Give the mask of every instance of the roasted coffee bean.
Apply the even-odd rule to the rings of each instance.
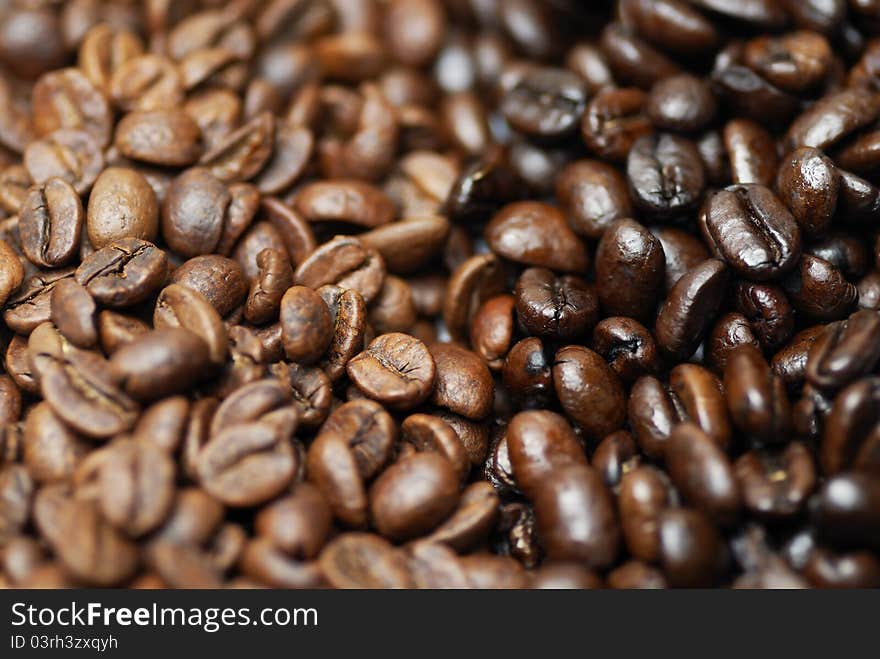
[[[24,278],[24,269],[18,256],[9,244],[4,240],[0,239],[0,305],[5,305],[10,296],[19,288]]]
[[[671,479],[686,500],[721,524],[730,524],[735,521],[740,503],[740,492],[730,461],[709,435],[692,423],[686,422],[675,427],[670,434],[665,453]]]
[[[548,399],[553,391],[552,368],[552,362],[546,353],[540,338],[530,337],[520,341],[513,346],[508,354],[502,369],[502,380],[505,386],[517,400],[527,403],[539,403]]]
[[[834,320],[844,317],[857,303],[858,291],[854,285],[848,282],[837,268],[827,261],[805,253],[801,259],[796,270],[782,281],[782,285],[796,310],[810,317],[820,320]]]
[[[723,134],[724,144],[730,163],[730,178],[737,184],[758,184],[769,187],[776,181],[778,160],[776,152],[776,145],[771,134],[756,122],[746,119],[733,119],[725,125]]]
[[[486,228],[486,240],[494,252],[500,256],[521,264],[542,267],[557,271],[579,273],[586,272],[589,262],[588,254],[581,240],[572,232],[560,211],[552,206],[537,202],[522,202],[506,206],[497,213]]]
[[[483,304],[474,316],[470,332],[470,341],[474,351],[482,357],[492,371],[500,370],[513,343],[516,315],[515,310],[516,298],[511,295],[501,295],[490,299]]]
[[[763,517],[776,518],[790,517],[800,512],[816,486],[816,474],[812,456],[802,443],[792,442],[780,450],[753,450],[743,455],[736,461],[734,468],[742,496],[743,505],[749,511]]]
[[[201,157],[199,164],[209,170],[214,176],[223,181],[242,181],[250,179],[260,171],[268,162],[274,143],[275,124],[273,115],[265,111],[224,137]]]
[[[123,156],[142,162],[163,166],[185,166],[193,164],[201,154],[201,132],[199,126],[186,111],[179,108],[169,108],[161,110],[131,112],[121,119],[116,129],[114,144]]]
[[[746,282],[742,281],[735,286],[735,302],[738,309],[748,319],[750,327],[765,350],[776,350],[791,337],[794,327],[794,313],[787,297],[782,289],[777,284]]]
[[[608,226],[616,220],[632,216],[632,206],[624,178],[616,168],[597,160],[581,160],[567,165],[558,175],[556,182],[556,195],[566,214],[566,218],[575,232],[588,238],[599,238]]]
[[[715,99],[709,86],[703,79],[689,74],[680,74],[659,80],[651,89],[646,107],[647,114],[653,124],[659,129],[685,133],[696,132],[706,127],[713,119],[717,109]]]
[[[225,186],[207,170],[200,168],[194,168],[184,172],[174,180],[169,188],[162,210],[162,234],[170,247],[182,255],[186,257],[209,253],[217,247],[222,235],[228,207],[231,202],[229,189]]]
[[[862,310],[854,313],[847,319],[829,324],[823,333],[819,336],[810,349],[807,360],[806,377],[811,384],[824,389],[838,389],[866,374],[872,372],[880,356],[876,338],[880,332],[880,314],[870,310]]]
[[[449,461],[457,475],[462,479],[470,470],[470,460],[462,443],[454,429],[446,422],[438,417],[425,414],[413,414],[405,419],[401,425],[401,439],[406,447],[411,447],[413,451],[437,453]]]
[[[848,135],[874,121],[880,111],[880,103],[874,94],[867,90],[856,88],[849,88],[823,97],[792,122],[785,137],[786,148],[793,149],[804,146],[825,150],[835,145]]]
[[[457,477],[451,464],[442,456],[432,453],[419,453],[402,460],[387,468],[374,483],[369,492],[371,514],[376,527],[382,535],[394,540],[416,537],[432,529],[455,509],[459,495]]]
[[[824,474],[835,474],[845,469],[854,467],[865,471],[876,471],[880,463],[880,435],[878,435],[878,398],[880,381],[875,377],[867,377],[854,382],[845,388],[835,397],[830,411],[826,417],[821,443],[820,461]]]
[[[582,446],[564,417],[552,412],[535,410],[522,412],[512,418],[507,430],[506,439],[510,462],[519,489],[528,496],[535,496],[545,481],[552,479],[555,472],[566,465],[587,465],[587,459]]]
[[[253,506],[271,499],[276,496],[289,485],[297,469],[298,458],[289,441],[296,424],[295,413],[291,413],[284,422],[258,421],[228,426],[210,439],[198,453],[196,469],[199,480],[207,492],[227,505],[241,507]]]
[[[350,379],[361,392],[373,399],[398,409],[409,409],[425,401],[432,392],[436,372],[433,357],[426,346],[419,340],[400,332],[380,335],[370,343],[364,351],[350,360],[346,368]]]
[[[484,362],[473,352],[452,343],[436,343],[429,346],[430,355],[436,367],[436,375],[432,392],[428,387],[428,394],[432,403],[455,414],[478,421],[484,419],[492,410],[494,387],[492,376]],[[422,363],[421,358],[409,367],[414,370],[415,379],[427,371],[427,365]]]
[[[639,449],[631,433],[625,430],[620,430],[612,433],[604,438],[596,447],[591,458],[592,466],[600,472],[606,485],[613,490],[617,488],[623,475],[639,466],[641,459]]]
[[[621,24],[611,23],[605,27],[601,35],[599,44],[608,61],[616,79],[647,89],[659,80],[671,77],[679,72],[678,66],[662,53]]]
[[[52,268],[64,265],[72,259],[78,250],[81,232],[85,216],[81,200],[72,186],[65,180],[58,178],[51,178],[43,184],[32,186],[28,191],[19,211],[19,230],[22,251],[32,263],[42,267]]]
[[[659,347],[669,355],[678,359],[690,357],[694,351],[708,328],[708,320],[713,316],[719,305],[727,287],[729,274],[724,264],[716,259],[708,259],[681,277],[671,289],[656,318],[655,334]]]
[[[757,184],[744,184],[730,187],[711,196],[706,204],[704,234],[706,240],[725,260],[730,268],[747,279],[760,280],[775,279],[788,272],[796,265],[801,249],[800,230],[793,217],[769,189]]]
[[[741,431],[754,438],[765,443],[778,443],[786,441],[790,425],[790,408],[783,381],[772,372],[760,352],[751,346],[742,346],[733,350],[728,357],[724,372],[724,394],[733,422]]]
[[[361,235],[361,240],[366,244],[376,249],[381,255],[390,271],[401,274],[417,271],[431,261],[440,250],[449,233],[449,222],[443,217],[413,218],[381,226]]]
[[[816,519],[820,533],[836,543],[869,547],[876,549],[880,543],[880,508],[876,506],[880,491],[876,478],[869,474],[856,472],[840,473],[827,480],[819,491],[816,507]]]
[[[642,136],[634,142],[627,158],[627,176],[635,207],[650,217],[664,219],[682,215],[694,209],[700,202],[705,184],[705,174],[699,153],[693,143],[684,138],[666,133]]]
[[[71,184],[78,193],[82,194],[89,190],[104,167],[104,159],[98,143],[94,137],[85,131],[70,129],[59,129],[28,145],[23,155],[23,163],[33,183],[42,184],[53,178],[60,178]]]
[[[739,312],[731,312],[721,316],[709,334],[704,345],[705,360],[715,372],[721,374],[725,369],[729,355],[738,347],[748,345],[760,350],[761,344],[750,324],[748,318]]]
[[[594,329],[592,339],[592,348],[603,357],[618,376],[626,384],[630,384],[643,375],[654,373],[659,367],[659,357],[656,344],[650,330],[631,318],[612,316],[599,322]]]
[[[724,450],[729,446],[732,432],[725,407],[724,389],[719,379],[706,369],[696,364],[679,364],[669,372],[669,390],[675,399],[674,404],[680,407],[686,417],[709,435],[716,444]]]
[[[92,348],[97,344],[98,340],[95,322],[96,306],[95,302],[85,287],[79,284],[73,278],[66,278],[58,281],[52,290],[50,300],[50,319],[66,339],[76,346],[82,348]]]
[[[720,102],[735,114],[769,125],[774,128],[784,127],[791,117],[797,113],[800,107],[799,99],[776,87],[747,67],[736,63],[727,64],[719,67],[716,59],[716,68],[712,76],[713,85]]]
[[[87,132],[95,138],[100,146],[104,146],[110,141],[112,118],[108,102],[104,96],[78,68],[67,68],[47,73],[40,78],[33,87],[33,118],[34,128],[38,136],[45,136],[58,129],[78,129]]]
[[[225,316],[245,301],[247,294],[247,283],[241,268],[234,260],[217,255],[194,256],[174,270],[171,277],[171,282],[200,292],[214,307],[221,316]]]
[[[20,287],[17,292],[8,299],[5,306],[4,319],[9,328],[20,334],[27,335],[39,324],[50,319],[50,308],[51,293],[56,283],[63,279],[73,277],[73,272],[71,268],[64,268],[55,270],[49,270],[27,279]],[[10,277],[13,282],[18,279],[16,264],[21,265],[16,255],[10,269]]]
[[[650,230],[660,242],[665,258],[665,289],[667,294],[679,279],[692,268],[697,266],[710,256],[709,252],[701,240],[692,235],[674,227],[654,227]]]
[[[354,236],[339,236],[319,247],[304,261],[298,266],[294,274],[294,283],[314,289],[326,284],[335,284],[343,288],[353,288],[369,303],[380,292],[386,271],[384,261],[375,249],[366,245]]]
[[[165,327],[180,327],[191,331],[203,340],[208,347],[210,360],[213,364],[221,364],[225,361],[228,349],[228,339],[227,330],[218,313],[204,295],[193,289],[177,284],[171,284],[163,289],[157,298],[153,316],[153,326],[158,329]]]
[[[453,339],[462,339],[467,337],[472,317],[486,300],[498,294],[505,292],[504,273],[501,263],[493,254],[480,254],[469,257],[455,269],[447,284],[442,307],[442,318],[446,327]]]
[[[620,489],[617,502],[622,534],[627,548],[633,556],[647,562],[654,562],[659,558],[660,552],[659,521],[660,514],[673,503],[671,484],[663,473],[651,466],[641,466],[623,475],[620,481]]]
[[[808,328],[796,334],[788,344],[780,349],[773,357],[771,364],[772,371],[782,378],[789,390],[797,389],[803,382],[805,378],[808,356],[811,347],[816,340],[825,330],[825,326],[820,324]]]
[[[665,256],[660,241],[635,220],[624,219],[616,222],[605,231],[597,247],[595,264],[598,296],[604,310],[611,315],[627,316],[644,322],[653,318],[664,279],[665,267]]]
[[[517,281],[515,291],[515,303],[518,320],[529,334],[565,340],[572,340],[589,333],[598,318],[598,300],[593,288],[589,283],[579,277],[567,274],[557,278],[551,271],[544,268],[528,268],[522,273]]]
[[[307,468],[309,480],[320,490],[328,502],[336,518],[348,527],[365,527],[368,519],[368,498],[365,481],[375,476],[388,460],[397,435],[397,429],[392,418],[379,404],[366,398],[346,403],[337,408],[327,419],[316,438],[309,447]]]
[[[659,514],[658,525],[660,564],[666,578],[673,587],[706,587],[712,583],[723,566],[723,555],[724,549],[718,532],[707,516],[702,512],[687,508],[668,508]]]
[[[109,365],[100,355],[73,347],[48,323],[44,323],[32,332],[28,342],[28,356],[38,380],[43,397],[52,407],[53,411],[74,429],[88,436],[100,438],[109,437],[130,429],[136,420],[139,408],[115,383],[111,377]]]
[[[136,337],[149,331],[150,327],[144,322],[136,318],[111,311],[100,311],[97,317],[97,326],[101,347],[106,354],[111,355],[122,346],[130,342]]]
[[[355,290],[342,288],[335,285],[325,285],[318,289],[318,293],[330,310],[332,318],[332,336],[325,357],[320,364],[332,382],[339,380],[345,373],[345,369],[347,362],[363,349],[367,325],[367,311],[363,297]]]
[[[176,396],[163,399],[145,409],[132,433],[133,438],[156,446],[170,454],[174,454],[181,445],[186,429],[190,407],[189,401],[184,396]]]
[[[579,125],[587,102],[587,90],[579,77],[565,70],[546,68],[536,68],[526,72],[514,87],[507,92],[501,101],[500,108],[506,119],[514,129],[530,137],[547,140],[565,137],[574,132]]]
[[[533,496],[539,539],[549,558],[553,560],[573,560],[595,567],[605,567],[614,561],[618,551],[620,533],[611,496],[598,473],[586,465],[568,465],[554,471],[553,477],[542,482]]]
[[[154,191],[142,174],[136,170],[128,168],[109,167],[100,174],[95,182],[89,198],[86,221],[89,240],[94,248],[99,249],[113,242],[128,239],[139,239],[147,241],[155,241],[158,231],[158,206]]]
[[[590,438],[599,439],[622,426],[626,415],[626,397],[618,377],[598,354],[580,346],[567,346],[557,351],[553,366],[553,381],[557,396],[568,416],[576,422]]]
[[[86,454],[87,446],[74,432],[70,430],[52,410],[51,405],[42,401],[30,410],[25,420],[23,434],[22,459],[33,479],[39,483],[66,481],[71,479],[79,462]]]
[[[300,189],[295,197],[294,208],[307,222],[341,222],[366,228],[373,228],[387,224],[393,220],[395,212],[392,200],[376,187],[360,181],[344,180],[318,182],[309,184]]]
[[[325,301],[311,289],[304,286],[293,286],[285,292],[280,304],[280,320],[285,353],[290,360],[307,364],[318,360],[328,347],[333,337],[333,317]]]
[[[836,209],[840,186],[840,176],[832,160],[825,155],[818,149],[810,147],[801,147],[791,152],[782,162],[777,174],[776,185],[781,199],[789,209],[803,231],[809,236],[815,236],[824,233],[830,226]]]
[[[85,258],[77,269],[75,277],[77,282],[85,287],[92,296],[100,303],[112,307],[128,307],[144,301],[164,283],[167,271],[167,258],[164,252],[149,242],[135,238],[123,238],[110,243]]]
[[[203,376],[209,357],[208,345],[195,333],[182,327],[166,327],[141,335],[115,352],[110,360],[110,373],[119,382],[126,393],[139,400],[155,399],[184,391]]]
[[[379,536],[365,533],[343,533],[328,544],[319,555],[319,563],[323,577],[330,585],[339,588],[405,588],[413,585],[404,554],[393,547],[390,543]]]
[[[259,276],[253,280],[245,307],[244,314],[247,321],[256,324],[261,324],[272,321],[278,317],[283,297],[287,290],[292,287],[293,275],[288,256],[285,251],[274,248],[266,248],[257,255],[256,263],[259,269]]]

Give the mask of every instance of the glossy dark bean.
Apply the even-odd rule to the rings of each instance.
[[[639,89],[628,88],[602,90],[588,103],[582,124],[582,135],[589,150],[601,158],[620,163],[625,161],[633,145],[639,138],[652,132],[652,125],[646,114],[647,95]]]
[[[700,201],[705,183],[705,174],[699,153],[692,142],[684,138],[666,133],[641,137],[633,143],[627,159],[627,175],[635,207],[650,217],[661,219],[669,218],[684,214],[694,209]]]
[[[672,357],[687,358],[692,354],[708,328],[708,323],[718,307],[726,289],[729,275],[724,263],[715,259],[708,259],[682,276],[671,289],[656,318],[655,334],[659,347]]]
[[[595,567],[604,567],[613,562],[618,552],[620,533],[613,505],[613,501],[600,476],[594,469],[583,465],[569,465],[554,471],[554,477],[543,482],[533,497],[539,539],[549,558],[555,560],[573,560]]]
[[[721,449],[715,444],[710,436],[691,423],[682,423],[672,430],[665,453],[671,479],[687,501],[705,512],[717,522],[723,524],[729,524],[736,520],[740,503],[740,494],[731,463]]]
[[[790,425],[790,409],[784,383],[780,378],[771,372],[770,368],[759,351],[750,346],[741,346],[732,351],[728,357],[724,372],[724,394],[733,422],[741,431],[754,438],[765,443],[778,443],[786,441]]]
[[[854,285],[848,282],[837,268],[825,260],[805,253],[795,271],[781,282],[795,309],[806,315],[819,320],[832,320],[844,317],[857,303],[858,291]]]
[[[529,334],[565,340],[571,340],[585,335],[591,330],[598,317],[598,300],[593,288],[589,283],[579,277],[568,275],[557,277],[549,270],[542,268],[527,268],[518,278],[515,290],[515,306],[519,322]]]
[[[816,474],[812,456],[801,443],[793,442],[779,451],[761,450],[753,450],[743,455],[736,461],[734,468],[741,492],[744,507],[755,514],[772,518],[781,518],[790,517],[800,512],[816,486]]]
[[[706,587],[713,582],[723,562],[723,547],[718,532],[706,515],[696,510],[685,508],[669,508],[660,514],[658,522],[658,533],[660,540],[660,564],[666,578],[673,587]]]
[[[545,68],[536,68],[526,72],[514,87],[506,93],[500,104],[501,111],[514,129],[530,137],[548,140],[555,140],[572,134],[580,124],[587,102],[587,90],[579,77],[565,70]]]
[[[492,409],[494,387],[491,374],[484,362],[473,352],[451,343],[435,343],[429,346],[430,355],[436,366],[436,377],[430,399],[433,404],[469,419],[480,420],[486,417]],[[419,369],[423,370],[426,366],[418,363]]]
[[[647,328],[631,318],[612,316],[599,322],[593,330],[592,348],[602,356],[625,384],[630,384],[643,375],[654,373],[659,365],[659,357],[653,336]]]
[[[611,223],[616,220],[632,216],[632,206],[624,178],[616,168],[597,160],[582,160],[568,164],[557,176],[555,189],[557,198],[565,211],[567,220],[575,232],[588,238],[599,238]]]
[[[599,355],[591,350],[580,346],[567,346],[557,351],[553,366],[553,380],[558,399],[566,412],[584,431],[589,437],[598,439],[616,430],[623,424],[626,414],[626,397],[618,377]]]
[[[763,280],[778,278],[793,269],[801,252],[801,240],[799,228],[793,217],[769,189],[757,184],[744,184],[730,187],[711,196],[706,203],[704,233],[706,240],[725,260],[734,271],[748,279]]]
[[[604,310],[611,315],[626,316],[645,322],[653,318],[663,284],[665,271],[665,256],[660,241],[641,225],[633,220],[625,219],[616,222],[605,231],[597,247],[595,264],[598,296]]]
[[[880,315],[870,310],[862,310],[854,313],[845,320],[831,323],[813,344],[808,355],[806,374],[808,381],[818,387],[825,389],[838,389],[872,371],[880,356],[876,338],[880,330]]]
[[[825,232],[831,223],[836,209],[840,185],[840,176],[833,162],[818,149],[810,147],[799,147],[783,159],[779,168],[776,184],[780,198],[789,209],[803,231],[809,236],[819,235]]]
[[[641,466],[623,475],[618,496],[618,509],[623,537],[627,548],[634,557],[650,562],[656,561],[660,555],[659,516],[672,502],[672,490],[667,477],[654,467]]]
[[[696,132],[707,126],[713,120],[716,110],[716,101],[708,84],[702,79],[689,74],[682,74],[662,79],[654,84],[650,92],[646,109],[648,116],[656,127],[662,130],[686,133]]]
[[[854,382],[842,390],[834,399],[831,409],[826,418],[821,441],[820,463],[825,474],[836,474],[845,469],[854,467],[858,469],[875,472],[880,464],[877,427],[878,421],[878,385],[880,385],[876,377],[867,377]]]

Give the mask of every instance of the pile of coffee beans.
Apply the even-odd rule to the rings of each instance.
[[[10,0],[0,3],[0,537],[0,586],[492,588],[880,587],[880,1],[860,0]]]

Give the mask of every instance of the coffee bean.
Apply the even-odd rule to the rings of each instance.
[[[625,384],[630,384],[643,375],[655,372],[659,364],[659,358],[655,341],[649,330],[633,319],[626,317],[611,316],[599,322],[594,329],[592,337],[592,348],[602,356],[612,369]]]
[[[433,404],[465,418],[480,421],[490,414],[493,402],[494,386],[491,374],[483,361],[473,352],[451,343],[435,343],[429,346],[430,356],[435,364],[436,372],[431,400]]]
[[[585,335],[592,329],[598,317],[598,300],[593,288],[589,283],[579,277],[568,275],[557,277],[549,270],[542,268],[527,268],[517,280],[515,291],[515,302],[518,320],[530,334],[564,340],[571,340]]]
[[[731,463],[727,457],[710,436],[691,423],[682,423],[675,427],[670,434],[665,453],[671,479],[686,500],[721,524],[729,524],[735,521],[740,503],[740,494]]]
[[[719,534],[706,515],[696,510],[685,508],[668,508],[660,514],[658,522],[658,533],[660,540],[660,564],[666,578],[672,586],[685,587],[706,587],[713,582],[723,563],[723,548]]]
[[[816,475],[812,457],[807,449],[800,443],[792,442],[779,451],[753,450],[741,456],[736,462],[734,467],[742,496],[744,508],[758,515],[773,518],[784,518],[797,514],[804,506],[816,483]]]
[[[599,475],[594,469],[584,465],[569,465],[555,471],[553,477],[542,482],[534,496],[535,513],[540,541],[550,559],[578,561],[589,566],[604,567],[613,562],[617,554],[620,534],[611,497]]]
[[[29,143],[23,155],[24,165],[33,183],[42,184],[53,178],[60,178],[70,183],[79,194],[83,194],[91,188],[96,179],[104,168],[104,159],[99,144],[93,135],[81,130],[63,128],[50,133],[41,139]]]
[[[158,232],[158,205],[152,188],[140,172],[127,168],[110,167],[104,170],[96,180],[89,198],[86,223],[90,242],[97,250],[119,239],[134,238],[154,242]]]
[[[501,111],[514,129],[536,139],[558,139],[574,132],[580,123],[587,101],[587,91],[578,76],[564,70],[547,68],[537,68],[527,72],[512,89],[507,92],[500,104]]]
[[[132,112],[124,116],[117,126],[114,143],[123,156],[139,161],[164,166],[185,166],[193,164],[201,156],[200,131],[199,125],[182,109],[170,109]]]
[[[724,374],[724,388],[725,396],[734,424],[743,432],[766,443],[777,443],[783,441],[788,433],[790,421],[790,408],[783,381],[771,372],[769,367],[760,352],[749,346],[743,346],[733,351],[728,358]]]
[[[112,242],[85,258],[77,269],[75,277],[77,282],[85,287],[92,296],[100,303],[112,307],[127,307],[144,301],[164,283],[167,271],[167,258],[164,252],[149,242],[135,238],[123,238]]]
[[[350,379],[365,395],[395,408],[402,409],[412,408],[425,401],[431,393],[434,383],[436,370],[433,357],[425,345],[413,337],[398,333],[380,335],[370,343],[364,351],[350,360],[347,365],[347,371]]]
[[[844,317],[857,304],[858,290],[843,277],[842,273],[830,263],[820,258],[805,254],[801,259],[796,270],[782,281],[782,285],[796,310],[808,316],[822,320],[832,320]]]
[[[228,426],[210,439],[200,451],[197,458],[196,469],[199,480],[207,492],[227,505],[238,507],[250,507],[272,499],[289,485],[297,468],[297,458],[289,441],[295,424],[295,415],[291,414],[287,423],[276,423],[269,421],[259,421]]]
[[[624,474],[620,482],[620,490],[618,498],[618,507],[621,523],[621,529],[627,548],[632,555],[647,562],[655,562],[660,556],[659,516],[672,502],[672,490],[668,478],[661,472],[652,466],[643,466]]]
[[[693,143],[684,138],[669,134],[644,135],[634,142],[627,158],[627,176],[635,207],[651,217],[662,219],[674,217],[691,211],[700,203],[705,183],[705,175],[699,153]]]
[[[680,74],[659,80],[651,89],[646,106],[647,115],[655,126],[663,130],[686,133],[696,132],[706,127],[713,119],[717,109],[715,99],[709,86],[704,80],[689,74]]]
[[[711,196],[706,204],[704,234],[707,241],[721,255],[734,271],[749,279],[762,280],[777,278],[789,271],[795,266],[801,250],[801,241],[799,228],[793,217],[769,189],[756,184],[732,186]]]
[[[61,334],[75,346],[83,348],[92,348],[97,344],[98,338],[95,323],[96,304],[86,288],[79,284],[73,278],[67,278],[58,281],[52,290],[50,300],[51,311],[50,318]]]
[[[374,483],[369,492],[371,514],[376,527],[382,535],[394,540],[416,537],[432,529],[455,509],[459,496],[457,478],[451,464],[444,458],[434,453],[418,453],[394,464],[384,471]]]
[[[221,364],[225,361],[228,349],[228,339],[227,330],[216,310],[204,296],[196,290],[177,284],[171,284],[163,289],[157,298],[153,317],[154,327],[158,329],[166,327],[180,327],[191,331],[204,341],[208,348],[210,361],[215,364]]]
[[[588,437],[598,439],[619,428],[623,424],[626,414],[626,397],[618,377],[598,354],[580,346],[568,346],[559,350],[556,354],[552,371],[554,386],[559,400],[567,414],[581,427]]]
[[[209,358],[208,345],[195,333],[182,327],[167,327],[143,334],[119,349],[112,355],[109,365],[112,377],[119,382],[126,393],[139,400],[154,399],[184,391],[202,377]]]
[[[596,260],[597,293],[604,309],[611,315],[628,316],[645,322],[653,317],[664,279],[665,267],[665,256],[660,241],[641,225],[633,220],[624,219],[616,222],[605,231],[597,247]]]
[[[556,182],[556,196],[566,213],[566,218],[575,232],[588,238],[599,238],[602,234],[614,221],[632,216],[633,210],[624,178],[615,168],[597,160],[583,160],[568,164],[558,175]]]
[[[323,577],[331,585],[338,588],[403,588],[413,585],[404,555],[387,541],[378,536],[365,533],[344,533],[326,545],[319,558],[319,563]]]
[[[827,415],[821,441],[820,461],[824,474],[835,474],[852,467],[868,471],[876,470],[880,457],[878,453],[878,433],[876,432],[878,407],[878,380],[872,376],[855,381],[846,387],[835,397],[830,411]]]
[[[470,339],[475,352],[483,358],[491,370],[496,371],[500,370],[504,363],[504,359],[512,345],[515,329],[515,298],[511,295],[502,295],[487,300],[476,313],[471,324]]]
[[[380,292],[386,271],[384,261],[375,249],[364,244],[356,237],[343,237],[339,236],[324,244],[313,252],[306,260],[299,264],[294,274],[294,283],[314,289],[326,284],[336,284],[344,288],[351,288],[359,292],[366,302],[370,301]]]
[[[51,178],[42,185],[31,186],[20,208],[19,229],[22,250],[29,260],[38,266],[51,268],[65,265],[73,258],[79,247],[80,236],[84,220],[84,213],[82,203],[78,195],[71,185],[61,178]]]
[[[589,262],[586,250],[579,238],[574,234],[558,210],[546,204],[535,202],[522,202],[506,206],[497,213],[486,228],[486,240],[496,254],[521,264],[542,267],[558,271],[580,273],[585,271]]]
[[[245,301],[247,294],[247,283],[241,268],[234,260],[217,255],[205,255],[191,258],[175,269],[171,277],[172,282],[201,293],[214,307],[221,316],[225,316]]]
[[[728,271],[723,263],[715,259],[710,259],[701,263],[679,279],[670,291],[657,316],[655,328],[655,334],[659,347],[672,356],[685,359],[692,354],[708,327],[707,319],[712,317],[717,309],[727,285]]]
[[[136,420],[139,408],[113,381],[108,363],[100,355],[76,348],[69,344],[47,322],[33,331],[28,342],[28,355],[40,385],[40,391],[55,413],[74,429],[88,436],[100,438],[109,437],[130,429]]]
[[[330,310],[324,300],[312,290],[304,286],[293,286],[285,292],[280,304],[280,317],[285,353],[289,359],[306,364],[316,361],[326,350],[333,336],[333,321]]]

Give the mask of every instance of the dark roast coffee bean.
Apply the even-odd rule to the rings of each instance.
[[[306,364],[316,361],[325,352],[333,337],[333,321],[330,310],[324,300],[311,289],[304,286],[294,286],[289,288],[282,298],[280,305],[280,320],[284,349],[288,359]]]
[[[556,354],[553,367],[553,380],[558,399],[566,412],[584,431],[589,437],[598,439],[617,429],[623,424],[626,414],[626,398],[621,384],[617,376],[599,355],[591,350],[578,346],[568,346],[559,350]]]
[[[641,136],[632,146],[627,159],[627,176],[635,206],[648,216],[663,219],[682,215],[692,210],[699,204],[705,184],[705,174],[699,153],[693,143],[684,138],[669,134]]]
[[[555,207],[537,202],[523,202],[506,206],[497,213],[486,228],[486,240],[494,252],[500,256],[521,264],[541,267],[563,272],[583,273],[589,264],[587,251],[581,241],[571,230],[560,212]]]
[[[779,377],[773,374],[760,352],[751,346],[742,346],[733,350],[728,357],[724,373],[724,395],[734,424],[743,432],[765,443],[780,443],[787,439],[790,421],[790,409],[784,383]]]
[[[655,333],[659,347],[671,356],[678,358],[687,358],[692,354],[708,328],[708,322],[717,310],[727,286],[728,272],[724,264],[717,259],[708,259],[677,280],[657,314]]]
[[[597,160],[582,160],[568,164],[558,175],[556,181],[556,196],[566,213],[566,218],[575,232],[588,238],[599,238],[608,226],[616,220],[632,216],[632,207],[625,179],[616,168]]]
[[[570,275],[557,277],[549,270],[542,268],[528,268],[522,273],[517,281],[515,291],[515,303],[518,320],[529,334],[566,340],[571,340],[586,334],[591,330],[598,317],[598,301],[592,286],[583,279]]]
[[[645,322],[653,317],[664,279],[665,267],[665,256],[660,241],[635,220],[624,219],[616,222],[605,231],[597,247],[595,264],[598,296],[604,310],[611,315],[626,316]]]
[[[545,68],[536,68],[526,72],[516,85],[506,93],[500,104],[501,111],[514,129],[530,137],[541,139],[556,139],[567,136],[574,132],[579,125],[587,103],[587,91],[579,77],[565,70]]]
[[[847,281],[838,269],[825,260],[805,253],[795,271],[781,282],[795,309],[808,316],[821,320],[832,320],[844,317],[857,304],[858,292],[855,286]]]
[[[643,375],[655,372],[660,364],[656,343],[650,331],[632,318],[612,316],[599,322],[594,329],[592,348],[602,356],[625,384],[630,384]]]
[[[753,450],[740,457],[734,466],[742,497],[744,507],[755,514],[772,518],[784,518],[797,514],[804,506],[816,483],[816,474],[812,456],[802,443],[792,442],[779,451],[761,450]]]
[[[877,337],[880,332],[880,315],[871,310],[862,310],[854,313],[847,319],[829,324],[826,329],[813,344],[808,354],[806,376],[809,382],[818,387],[825,389],[838,389],[872,371],[880,356],[880,349],[877,345]]]
[[[588,103],[582,124],[582,135],[587,148],[601,158],[624,163],[633,145],[639,138],[652,132],[653,128],[646,113],[647,95],[641,90],[635,88],[603,89]]]
[[[731,186],[711,196],[706,204],[704,234],[707,241],[721,255],[734,271],[749,279],[762,280],[778,278],[794,267],[801,252],[801,240],[799,227],[789,212],[768,188],[755,184]]]

